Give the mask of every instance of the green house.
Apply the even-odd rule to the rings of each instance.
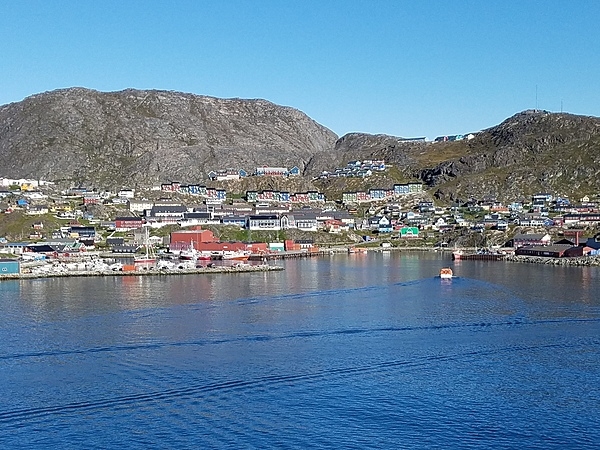
[[[402,227],[400,230],[400,237],[403,238],[415,238],[419,237],[419,229],[416,227]]]

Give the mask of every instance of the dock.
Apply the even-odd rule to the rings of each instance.
[[[34,272],[28,273],[12,274],[0,275],[0,281],[13,280],[48,278],[84,277],[113,276],[162,276],[177,275],[218,274],[222,273],[237,274],[259,272],[268,272],[285,270],[280,266],[272,266],[264,264],[260,265],[238,264],[233,266],[218,266],[191,268],[181,269],[177,268],[169,269],[160,269],[152,268],[143,270],[127,271],[105,270],[90,270]]]

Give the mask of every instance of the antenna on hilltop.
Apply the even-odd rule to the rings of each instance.
[[[538,86],[536,83],[535,90],[535,110],[537,113],[538,107]]]

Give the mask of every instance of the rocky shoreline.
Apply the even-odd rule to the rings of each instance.
[[[504,261],[523,263],[528,263],[548,265],[561,266],[585,267],[600,266],[600,256],[587,256],[567,258],[556,258],[520,255],[510,255],[505,258]]]

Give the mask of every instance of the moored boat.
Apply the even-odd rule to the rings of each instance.
[[[242,250],[238,250],[240,251],[223,251],[222,256],[222,260],[226,260],[247,261],[250,258],[251,252]]]
[[[194,245],[194,241],[192,241],[187,249],[182,249],[179,254],[179,259],[187,261],[206,260],[210,260],[213,252],[205,251],[201,251],[196,249]]]
[[[138,269],[146,269],[150,268],[155,267],[158,260],[154,253],[151,249],[149,242],[149,234],[148,229],[149,228],[145,227],[145,237],[144,241],[145,253],[146,254],[134,257],[134,266]]]

